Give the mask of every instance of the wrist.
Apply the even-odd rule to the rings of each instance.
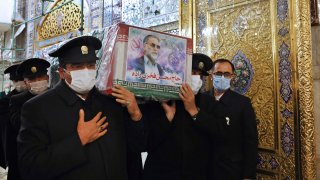
[[[190,110],[189,109],[189,114],[190,116],[194,116],[199,113],[200,108],[196,107],[194,108]]]
[[[139,111],[136,112],[132,114],[131,115],[131,119],[134,121],[140,121],[142,118],[142,113]]]
[[[193,112],[192,114],[190,113],[191,118],[194,120],[196,120],[198,116],[200,109],[201,108],[197,108],[197,109],[194,114]]]
[[[80,141],[82,145],[83,146],[84,146],[88,143],[88,139],[79,132],[78,133],[78,134]]]

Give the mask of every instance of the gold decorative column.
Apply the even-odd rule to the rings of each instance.
[[[301,154],[300,153],[302,177],[303,179],[314,180],[316,179],[315,157],[314,136],[314,127],[313,96],[313,89],[312,66],[311,33],[310,6],[310,0],[294,0],[293,6],[293,10],[292,14],[293,18],[292,28],[294,31],[294,37],[292,41],[296,54],[295,58],[296,58],[297,65],[296,70],[297,70],[296,77],[298,80],[296,84],[298,93],[299,100],[298,109],[299,107],[299,112],[298,116],[300,124],[300,128]]]
[[[192,27],[193,21],[192,15],[193,9],[193,1],[191,0],[180,0],[179,5],[179,18],[180,16],[179,23],[179,31],[181,36],[192,38],[193,34],[193,25]]]

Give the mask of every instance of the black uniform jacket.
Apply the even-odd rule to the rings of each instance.
[[[145,164],[143,174],[143,180],[194,180],[206,180],[208,172],[207,173],[210,148],[208,137],[200,128],[196,126],[195,121],[202,119],[210,119],[209,115],[206,113],[212,103],[208,97],[202,94],[196,96],[196,103],[200,110],[196,120],[193,120],[185,109],[182,101],[176,101],[176,112],[173,121],[170,123],[167,119],[164,111],[159,102],[156,102],[146,106],[146,111],[148,114],[148,125],[149,129],[147,150],[148,154]]]
[[[257,132],[257,127],[254,110],[251,104],[250,99],[235,92],[230,90],[227,90],[218,102],[212,96],[212,101],[214,101],[214,107],[211,111],[215,119],[201,119],[195,122],[200,126],[210,135],[212,143],[214,147],[213,156],[211,160],[211,172],[215,172],[211,179],[239,179],[246,178],[255,179],[256,172],[258,137]],[[211,96],[214,93],[210,92]]]
[[[12,129],[16,132],[16,136],[20,128],[20,119],[21,111],[23,104],[29,100],[30,99],[34,97],[35,95],[29,92],[30,91],[25,91],[21,93],[13,96],[10,99],[10,107],[9,105],[10,111],[10,124]]]
[[[15,95],[19,93],[18,91],[14,89],[14,90],[9,93],[8,94],[1,97],[0,102],[0,129],[1,133],[0,146],[1,144],[0,151],[0,166],[4,168],[6,168],[7,144],[7,139],[8,127],[10,119],[10,112],[9,108],[10,98]]]
[[[9,168],[8,173],[8,179],[11,180],[17,180],[21,179],[18,165],[17,144],[17,136],[19,131],[20,125],[20,121],[21,110],[24,103],[35,96],[28,91],[24,91],[24,92],[18,94],[11,97],[10,100],[10,106],[9,104],[10,111],[10,121],[7,127],[7,147],[6,151],[8,164]]]
[[[18,137],[18,152],[21,165],[21,169],[25,178],[35,180],[48,180],[53,179],[58,180],[62,179],[69,180],[86,180],[90,179],[99,180],[123,180],[127,179],[126,157],[126,143],[127,141],[125,127],[127,127],[128,139],[129,144],[135,142],[133,148],[137,148],[138,144],[136,140],[142,139],[140,134],[144,134],[143,131],[135,130],[135,128],[140,129],[140,122],[136,123],[130,120],[126,110],[112,98],[101,94],[94,88],[85,101],[81,99],[66,85],[63,80],[52,89],[43,94],[36,97],[26,103],[23,107],[21,117],[21,128]],[[91,120],[97,113],[101,111],[103,116],[107,117],[106,121],[109,123],[107,134],[92,142],[82,147],[77,131],[79,111],[83,107],[85,115],[85,121]]]

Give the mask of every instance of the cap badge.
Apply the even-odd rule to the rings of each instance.
[[[34,65],[32,68],[31,66],[31,71],[32,73],[36,73],[37,71],[37,69]]]
[[[81,46],[82,55],[83,54],[88,54],[88,47],[86,46]]]
[[[201,62],[198,64],[198,68],[202,70],[204,68],[204,64],[205,63]]]

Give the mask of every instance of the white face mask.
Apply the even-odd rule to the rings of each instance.
[[[33,94],[36,95],[40,94],[44,92],[48,89],[48,80],[40,80],[42,81],[38,81],[30,83],[30,87],[31,87],[29,91]]]
[[[70,73],[72,80],[70,85],[67,81],[65,81],[69,86],[72,89],[76,92],[80,94],[85,94],[87,93],[94,87],[96,80],[95,81],[96,75],[96,70],[94,69],[82,69],[80,70],[70,71]]]
[[[200,75],[192,75],[192,79],[191,88],[194,94],[196,95],[199,91],[202,86],[203,82],[201,78],[200,79]]]
[[[13,82],[13,84],[15,88],[18,92],[23,92],[21,91],[27,90],[27,87],[24,81],[20,81],[16,82]]]
[[[230,78],[226,78],[223,76],[213,76],[213,85],[215,90],[221,93],[224,92],[230,88],[230,84],[231,80]]]
[[[6,95],[10,92],[10,88],[5,88],[4,91]]]

